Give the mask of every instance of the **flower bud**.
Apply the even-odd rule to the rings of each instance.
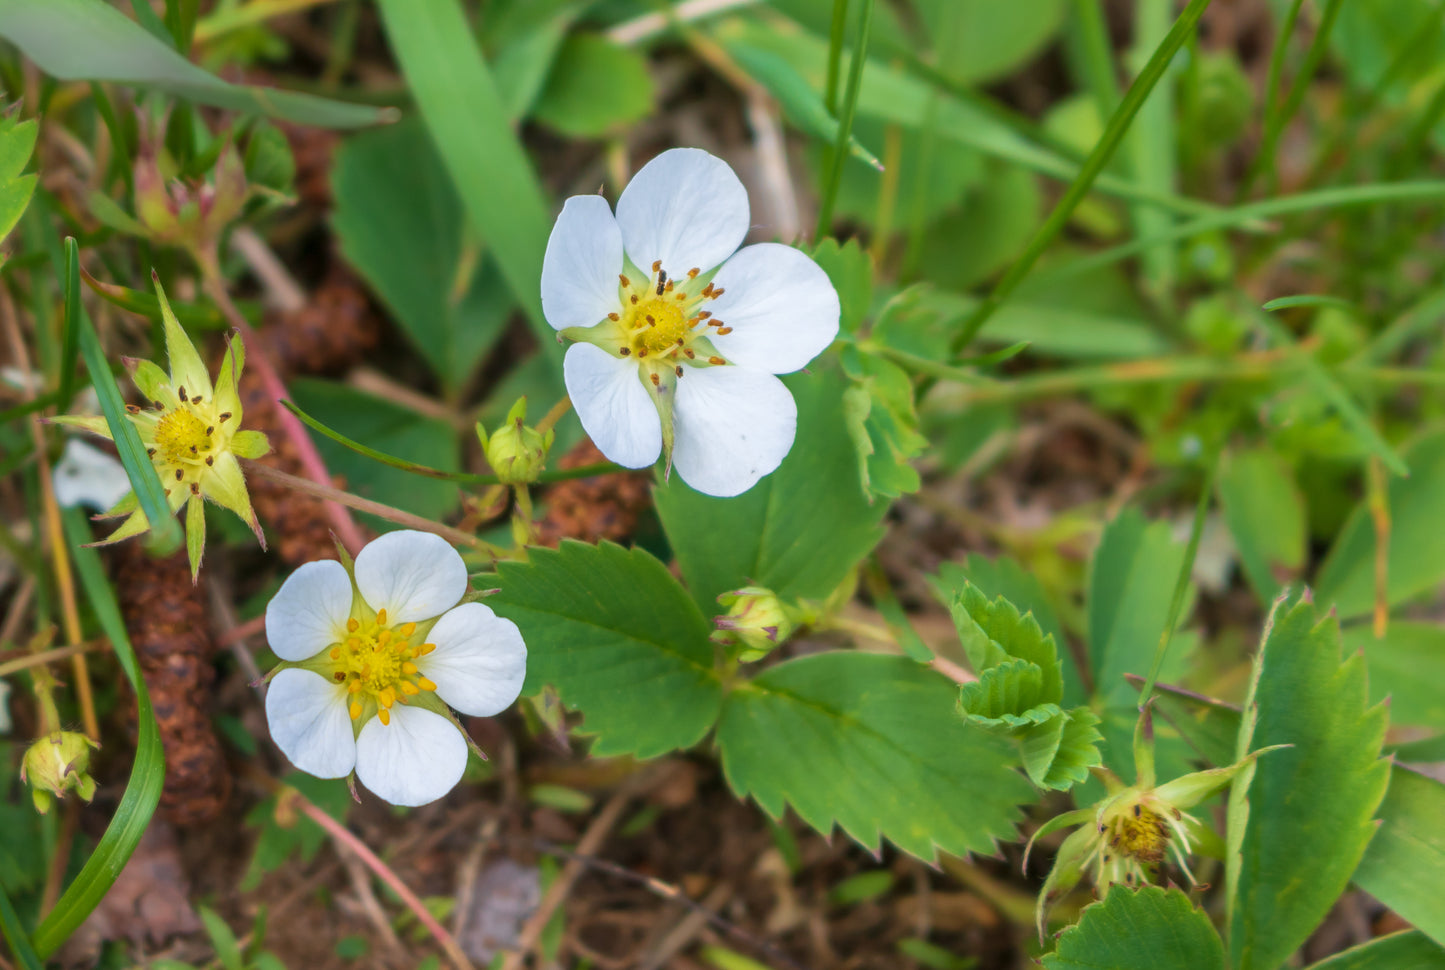
[[[29,748],[22,762],[20,777],[32,787],[32,796],[36,810],[42,814],[47,813],[55,797],[63,798],[68,791],[76,791],[82,800],[89,802],[94,796],[96,782],[87,772],[91,749],[100,747],[85,735],[75,732],[57,731],[38,740]]]
[[[250,191],[242,161],[235,147],[229,144],[219,153],[208,181],[201,180],[187,181],[167,175],[165,159],[161,156],[159,144],[146,144],[137,155],[133,171],[135,216],[148,237],[158,244],[181,246],[193,252],[204,252],[214,247],[227,226],[241,214]]]
[[[526,400],[524,396],[518,399],[509,411],[503,424],[488,438],[481,424],[477,424],[477,433],[490,465],[503,484],[514,485],[534,482],[544,469],[547,455],[555,436],[551,428],[544,432],[525,426]]]
[[[753,662],[765,656],[791,635],[796,626],[794,611],[785,605],[773,591],[761,587],[746,587],[717,596],[718,602],[729,611],[713,620],[717,630],[710,636],[716,643],[737,644],[742,647],[739,657],[740,662]]]

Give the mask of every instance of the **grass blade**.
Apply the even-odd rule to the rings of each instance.
[[[119,458],[149,523],[157,550],[172,550],[179,548],[182,538],[180,525],[170,510],[159,478],[136,429],[126,417],[125,406],[95,331],[79,297],[78,245],[72,236],[66,239],[65,314],[65,331],[78,333],[79,348],[117,448]]]
[[[997,309],[1028,274],[1044,250],[1061,230],[1111,158],[1129,129],[1135,116],[1166,71],[1174,56],[1193,31],[1210,0],[1191,0],[1188,5],[1150,58],[1110,119],[1102,136],[1049,216],[1036,232],[1024,251],[995,286],[993,290],[955,334],[950,346],[951,355],[957,357]]]
[[[814,238],[819,241],[828,234],[851,134],[866,57],[875,0],[863,0],[863,4],[853,52],[851,57],[847,84],[840,116],[837,138],[830,154],[830,167],[821,202]]]
[[[492,248],[506,280],[542,341],[543,352],[560,357],[560,349],[542,313],[539,284],[543,256],[550,231],[549,205],[526,154],[510,124],[509,114],[457,0],[379,0],[378,6],[394,54],[402,68],[424,120],[461,197],[472,225]]]
[[[0,885],[0,928],[22,970],[43,970],[43,966],[35,952],[4,889]]]
[[[104,897],[140,841],[159,802],[165,774],[164,756],[150,699],[113,592],[96,551],[85,545],[93,539],[83,511],[74,508],[63,511],[63,523],[75,566],[97,622],[113,646],[116,658],[135,693],[139,729],[135,759],[127,786],[109,826],[77,876],[33,935],[34,948],[43,958],[54,954]]]
[[[162,90],[191,101],[237,111],[262,114],[303,124],[340,128],[360,127],[386,120],[386,113],[367,106],[346,103],[295,92],[230,84],[196,65],[103,0],[0,0],[0,36],[10,41],[47,73],[65,81],[110,81]]]

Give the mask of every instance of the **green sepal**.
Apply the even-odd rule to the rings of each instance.
[[[212,386],[208,372],[199,354],[178,321],[170,306],[158,274],[152,273],[154,285],[161,308],[172,386],[179,392],[183,388],[187,389],[188,396],[193,396],[211,391]]]
[[[135,491],[131,490],[106,511],[92,516],[93,519],[100,520],[129,515],[139,509],[139,500]]]
[[[198,496],[192,496],[187,503],[186,530],[186,545],[193,583],[197,582],[206,539],[206,526],[203,500]]]
[[[65,415],[49,417],[44,420],[48,423],[70,427],[75,427],[100,436],[108,440],[113,440],[109,426],[104,416]]]
[[[248,429],[235,432],[231,439],[231,451],[238,457],[248,459],[257,459],[269,453],[271,449],[267,436],[261,431]]]
[[[127,359],[125,362],[130,369],[132,379],[136,386],[147,399],[155,403],[175,406],[174,393],[165,394],[165,389],[169,387],[169,377],[164,370],[152,361],[146,360]]]

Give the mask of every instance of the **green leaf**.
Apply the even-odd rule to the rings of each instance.
[[[722,687],[713,668],[714,652],[706,620],[662,563],[642,549],[628,550],[608,542],[594,547],[566,539],[559,550],[531,549],[529,563],[499,562],[497,578],[501,591],[486,601],[498,614],[517,622],[529,647],[526,693],[533,694],[548,684],[556,688],[565,704],[584,713],[583,732],[598,736],[591,753],[600,757],[628,753],[644,759],[696,744],[715,722],[722,702]]]
[[[1038,665],[1024,660],[1012,659],[983,670],[977,681],[965,684],[960,688],[960,707],[970,720],[1001,723],[1009,728],[1031,725],[1056,718],[1061,712],[1057,705],[1057,698],[1049,698],[1044,688],[1044,672]]]
[[[1391,477],[1387,485],[1387,497],[1391,526],[1388,560],[1388,603],[1393,606],[1438,587],[1445,578],[1445,545],[1434,540],[1445,528],[1445,507],[1438,499],[1445,487],[1445,430],[1435,429],[1417,438],[1401,455],[1412,471],[1408,478]],[[1333,604],[1344,620],[1367,614],[1373,609],[1375,590],[1375,529],[1366,501],[1356,508],[1337,537],[1315,580],[1316,595],[1322,604]]]
[[[289,382],[289,388],[299,406],[316,419],[350,437],[371,443],[379,450],[444,471],[456,471],[459,466],[459,436],[449,423],[420,415],[400,405],[339,383],[303,377]],[[318,437],[316,444],[331,473],[342,476],[353,493],[433,519],[441,519],[458,506],[459,492],[456,485],[445,481],[421,479],[401,470],[384,467],[330,439]],[[391,529],[395,525],[374,520],[378,528]]]
[[[1086,907],[1078,923],[1060,934],[1056,951],[1043,957],[1043,966],[1049,970],[1224,970],[1224,946],[1206,914],[1196,908],[1181,890],[1147,886],[1136,890],[1114,883],[1103,901]]]
[[[903,657],[838,650],[804,657],[772,667],[748,683],[737,686],[725,702],[716,735],[726,777],[738,796],[751,796],[776,819],[788,804],[817,831],[829,835],[835,824],[866,848],[877,850],[881,837],[921,859],[933,861],[938,850],[959,855],[972,851],[993,852],[994,839],[1013,839],[1019,804],[1032,800],[1030,786],[1014,771],[1008,746],[969,726],[955,714],[956,687],[936,673]]]
[[[914,0],[926,34],[940,54],[940,69],[957,84],[974,84],[999,78],[1016,68],[1020,68],[1040,51],[1059,30],[1069,6],[1067,0],[1034,0],[1018,4],[1000,3],[996,0]]]
[[[925,578],[937,598],[945,607],[949,606],[957,590],[970,583],[990,598],[1002,597],[1033,616],[1044,635],[1053,639],[1061,664],[1064,682],[1063,703],[1070,707],[1083,702],[1086,696],[1073,654],[1067,648],[1063,630],[1047,594],[1036,575],[1026,570],[1017,560],[1004,556],[991,560],[981,554],[971,553],[960,563],[947,562],[940,565],[936,576]]]
[[[1224,518],[1237,547],[1245,574],[1262,602],[1269,603],[1279,594],[1283,585],[1297,578],[1304,565],[1307,549],[1307,520],[1304,500],[1288,464],[1272,449],[1260,448],[1229,454],[1222,459],[1217,488]]]
[[[919,490],[921,478],[910,462],[923,453],[929,442],[918,430],[919,423],[911,377],[903,368],[875,354],[852,347],[844,347],[841,357],[845,372],[856,383],[845,392],[844,410],[848,431],[856,452],[862,486],[872,498],[893,498]]]
[[[534,119],[564,135],[579,138],[601,137],[647,116],[653,109],[655,92],[645,57],[600,35],[575,32],[564,41],[545,85],[532,108]]]
[[[466,225],[460,197],[419,122],[409,122],[353,137],[338,151],[331,179],[336,206],[332,224],[345,256],[386,303],[399,323],[447,389],[456,393],[503,331],[513,308],[491,254],[484,251]]]
[[[1104,737],[1096,728],[1101,719],[1085,706],[1062,712],[1055,717],[1026,729],[1019,742],[1023,765],[1031,780],[1039,787],[1052,790],[1065,790],[1090,778],[1090,769],[1102,763],[1099,743]]]
[[[95,618],[114,649],[116,659],[135,693],[138,730],[135,758],[124,793],[104,834],[72,883],[32,935],[33,947],[43,958],[55,953],[105,896],[140,841],[159,802],[165,775],[164,755],[150,699],[111,586],[96,551],[85,544],[93,540],[83,510],[69,508],[63,512],[63,524],[75,567]]]
[[[278,795],[272,795],[254,807],[245,817],[246,826],[259,828],[251,858],[239,888],[248,892],[256,888],[265,874],[276,870],[293,861],[302,864],[310,862],[328,837],[324,829],[309,817],[293,810],[283,821],[277,818]],[[339,779],[319,779],[298,771],[292,771],[281,779],[284,784],[299,791],[302,795],[329,815],[344,823],[352,801],[346,783]]]
[[[544,353],[560,361],[561,351],[542,313],[538,281],[550,227],[549,206],[536,175],[511,124],[511,116],[480,53],[458,0],[381,0],[378,4],[392,49],[474,229],[491,248],[512,291],[540,339]]]
[[[1368,670],[1371,701],[1390,698],[1390,719],[1392,726],[1423,726],[1445,731],[1445,692],[1441,688],[1445,683],[1445,629],[1435,623],[1392,620],[1383,639],[1376,639],[1370,624],[1366,623],[1344,629],[1345,649],[1364,653]]]
[[[1352,878],[1356,884],[1439,944],[1445,947],[1445,785],[1397,764],[1390,773],[1389,789],[1379,811],[1382,822]]]
[[[1018,608],[1001,596],[991,601],[975,586],[966,581],[949,606],[961,640],[975,672],[980,673],[1010,657],[1019,658],[1037,665],[1041,673],[1041,695],[1044,703],[1059,703],[1063,694],[1062,673],[1054,641],[1045,635],[1031,613],[1020,614]]]
[[[224,970],[246,970],[238,942],[234,934],[222,918],[212,910],[204,906],[198,906],[197,912],[219,960]]]
[[[766,586],[785,599],[826,599],[882,537],[880,522],[888,508],[884,502],[869,503],[859,483],[855,454],[844,421],[843,382],[835,373],[814,371],[784,378],[798,405],[797,434],[791,451],[778,469],[740,497],[721,499],[700,495],[676,477],[654,489],[657,511],[693,597],[707,614],[715,613],[718,594],[750,585]]]
[[[829,237],[821,241],[810,254],[815,263],[824,270],[838,295],[840,303],[840,330],[845,333],[854,333],[859,330],[870,313],[873,301],[875,268],[870,254],[860,246],[855,238],[840,246],[836,239]]]
[[[1123,677],[1127,673],[1143,674],[1149,670],[1168,615],[1172,596],[1186,550],[1172,539],[1168,522],[1148,523],[1138,509],[1127,509],[1106,525],[1091,562],[1087,599],[1090,663],[1098,695],[1114,705],[1133,704],[1136,694]],[[1174,650],[1174,658],[1183,657],[1183,650]]]
[[[1310,966],[1307,970],[1445,970],[1445,951],[1422,933],[1407,931],[1384,936],[1337,954],[1330,958]]]
[[[729,46],[730,55],[748,75],[768,90],[779,103],[789,121],[802,131],[827,144],[833,144],[838,138],[839,122],[828,110],[821,97],[786,59],[773,52],[742,43]],[[849,153],[880,172],[884,166],[874,154],[862,145],[854,133],[850,132],[848,141]]]
[[[307,125],[335,128],[352,128],[378,123],[389,116],[386,111],[277,89],[231,85],[192,63],[104,0],[0,0],[0,35],[14,44],[46,72],[62,80],[99,80],[157,89],[195,102],[240,112],[257,113]]]
[[[7,237],[24,213],[34,192],[37,175],[21,175],[33,152],[38,134],[38,123],[34,118],[18,123],[16,112],[11,112],[0,117],[0,241]]]
[[[1312,934],[1345,888],[1375,830],[1374,818],[1389,781],[1389,763],[1379,757],[1387,719],[1384,705],[1368,707],[1363,658],[1353,654],[1341,663],[1338,624],[1332,615],[1319,622],[1311,602],[1281,602],[1273,609],[1255,667],[1235,757],[1272,745],[1291,745],[1244,768],[1230,792],[1227,871],[1230,953],[1236,970],[1275,970]]]
[[[80,353],[91,379],[122,465],[151,531],[151,545],[159,553],[178,549],[183,539],[180,523],[169,508],[162,484],[136,428],[127,418],[125,406],[89,316],[79,298],[78,248],[73,238],[67,238],[65,251],[67,263],[65,310],[67,330],[77,333]]]

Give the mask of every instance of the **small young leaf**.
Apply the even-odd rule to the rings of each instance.
[[[1061,668],[1053,638],[1045,636],[1032,614],[1020,614],[1017,607],[1001,596],[990,602],[981,591],[970,583],[966,583],[951,603],[951,611],[962,642],[975,671],[980,673],[1010,657],[1019,658],[1037,665],[1041,672],[1040,702],[1057,704],[1062,699],[1063,689]]]
[[[1374,819],[1390,777],[1389,763],[1379,757],[1387,719],[1383,704],[1368,708],[1363,658],[1354,654],[1341,663],[1339,626],[1333,616],[1318,621],[1312,603],[1280,601],[1272,612],[1258,656],[1235,757],[1272,745],[1291,745],[1244,768],[1233,786],[1229,801],[1227,877],[1231,958],[1236,970],[1275,970],[1319,925],[1346,886],[1376,828]]]
[[[1224,946],[1206,914],[1196,908],[1181,890],[1147,886],[1137,890],[1115,883],[1103,901],[1086,907],[1078,923],[1060,934],[1056,951],[1042,958],[1046,970],[1224,970]]]
[[[1031,780],[1039,787],[1052,790],[1065,790],[1089,778],[1089,769],[1100,764],[1102,759],[1099,748],[1102,736],[1096,728],[1100,718],[1085,706],[1068,711],[1060,711],[1057,716],[1025,729],[1019,742],[1023,765]]]
[[[555,687],[565,704],[584,713],[583,732],[598,736],[591,753],[598,756],[628,754],[644,758],[693,745],[714,725],[722,700],[722,687],[713,668],[714,654],[705,618],[661,562],[641,549],[628,550],[610,543],[592,546],[568,540],[557,550],[533,549],[530,563],[500,562],[497,577],[501,591],[487,600],[489,607],[519,625],[529,648],[526,694],[537,693],[545,684]]]
[[[923,860],[932,860],[938,850],[954,854],[992,850],[994,839],[1012,838],[1018,805],[1033,799],[1029,785],[1013,769],[1007,745],[968,725],[955,714],[955,687],[936,673],[903,657],[838,650],[799,658],[769,669],[728,696],[716,735],[728,783],[739,796],[752,796],[774,818],[788,805],[818,831],[828,835],[836,824],[866,848],[877,849],[881,837]]]
[[[1055,718],[1062,713],[1056,704],[1057,698],[1045,697],[1044,672],[1037,664],[1022,659],[1013,659],[1002,662],[983,671],[977,681],[962,685],[959,705],[971,720],[999,723],[1007,729],[1035,724]]]

